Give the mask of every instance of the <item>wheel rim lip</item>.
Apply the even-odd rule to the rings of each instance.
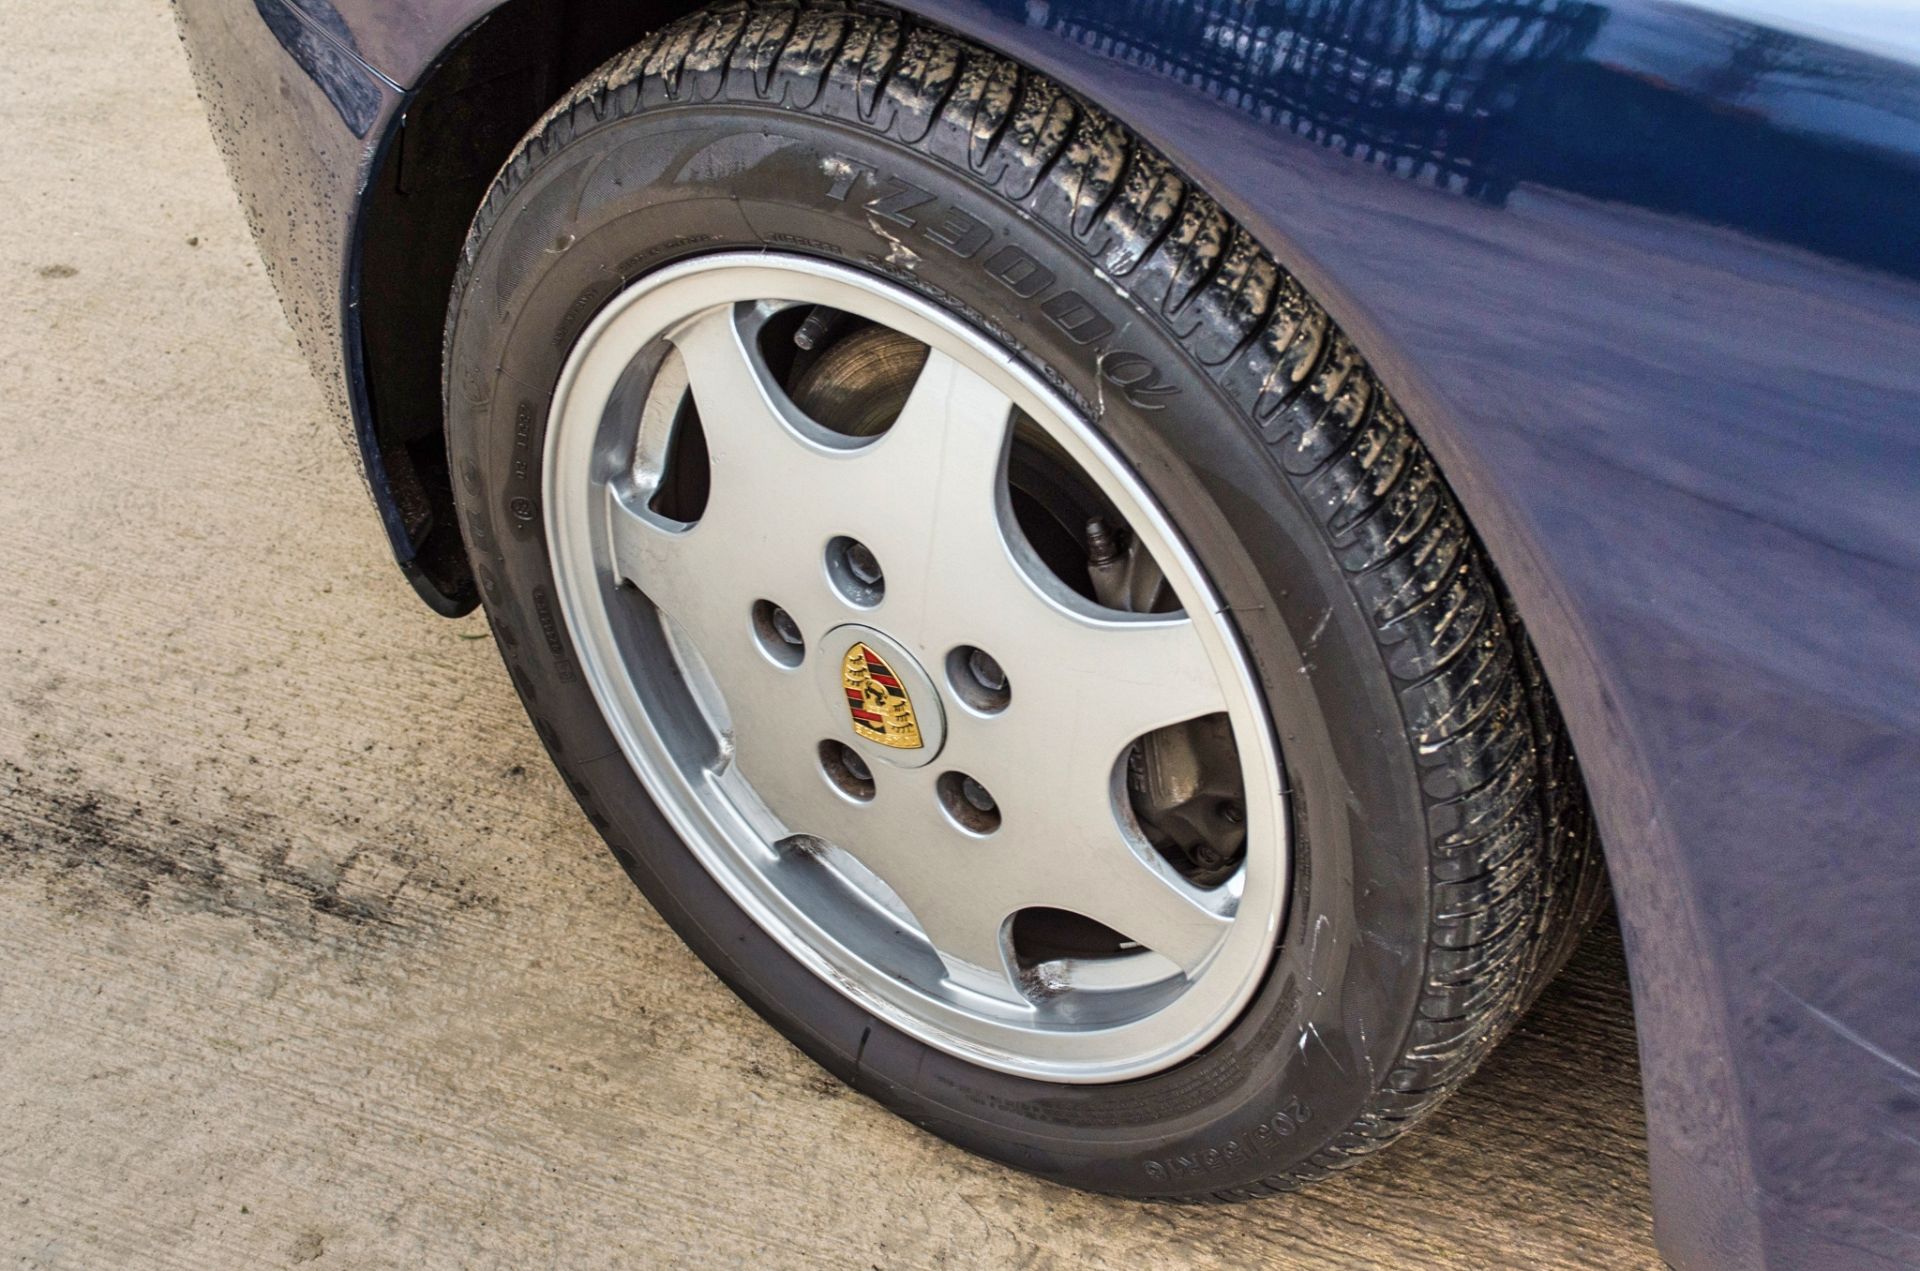
[[[546,533],[558,600],[586,682],[625,758],[688,849],[759,928],[819,979],[903,1033],[965,1061],[1017,1076],[1067,1083],[1109,1082],[1150,1075],[1194,1054],[1231,1026],[1263,983],[1285,918],[1291,847],[1278,750],[1252,666],[1200,566],[1158,503],[1101,435],[1039,378],[985,335],[902,288],[866,273],[814,258],[773,253],[729,253],[693,258],[647,275],[618,293],[586,327],[566,358],[549,410],[542,476]],[[674,324],[715,305],[760,300],[824,303],[877,320],[946,352],[1008,393],[1118,505],[1158,559],[1202,639],[1227,697],[1247,794],[1248,856],[1234,918],[1207,964],[1166,1005],[1134,1021],[1097,1027],[1038,1026],[972,1011],[958,995],[943,998],[902,982],[867,962],[783,893],[762,860],[767,843],[708,773],[687,774],[652,718],[620,641],[610,599],[617,590],[591,491],[611,394],[596,387],[635,363]],[[674,307],[697,293],[696,307]]]

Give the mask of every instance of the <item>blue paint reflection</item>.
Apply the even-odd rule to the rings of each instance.
[[[1527,88],[1541,76],[1578,59],[1599,32],[1607,10],[1585,0],[1505,0],[1467,5],[1419,3],[1328,4],[1323,0],[1158,0],[1113,4],[1098,0],[1026,0],[1025,21],[1120,60],[1155,70],[1318,144],[1399,174],[1498,203],[1516,178],[1481,151],[1487,125],[1510,116]]]
[[[1651,4],[1609,6],[1584,0],[1366,0],[1349,4],[1320,0],[1001,0],[994,8],[1107,57],[1180,82],[1311,143],[1400,175],[1500,207],[1524,183],[1698,219],[1910,277],[1920,277],[1920,240],[1909,203],[1885,195],[1920,176],[1920,90],[1900,66],[1863,52],[1693,9]]]

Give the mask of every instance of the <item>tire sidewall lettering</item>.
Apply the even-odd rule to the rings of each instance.
[[[1118,390],[1130,403],[1144,410],[1161,410],[1178,391],[1145,354],[1106,343],[1119,328],[1078,292],[1060,285],[1055,273],[1018,244],[1000,241],[1006,235],[972,213],[903,178],[846,155],[825,155],[818,165],[827,178],[821,191],[828,200],[860,207],[868,217],[913,230],[923,242],[939,247],[960,260],[973,260],[992,246],[983,259],[982,272],[1019,301],[1038,302],[1038,313],[1075,344],[1092,352],[1091,375]]]

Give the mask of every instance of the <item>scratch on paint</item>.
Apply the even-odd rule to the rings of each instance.
[[[1920,1070],[1900,1060],[1837,1018],[1802,998],[1773,976],[1768,976],[1769,981],[1804,1010],[1846,1041],[1911,1079],[1920,1081]]]

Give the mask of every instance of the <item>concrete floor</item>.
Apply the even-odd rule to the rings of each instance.
[[[1518,1033],[1446,1110],[1401,1146],[1304,1195],[1233,1209],[1141,1206],[1075,1194],[981,1163],[903,1124],[827,1078],[730,997],[632,891],[547,766],[478,620],[442,622],[418,605],[388,560],[375,520],[287,332],[216,158],[161,0],[1,1],[0,280],[0,918],[0,1252],[21,1266],[458,1266],[601,1265],[1640,1266],[1653,1262],[1631,1018],[1617,936],[1599,932]]]

